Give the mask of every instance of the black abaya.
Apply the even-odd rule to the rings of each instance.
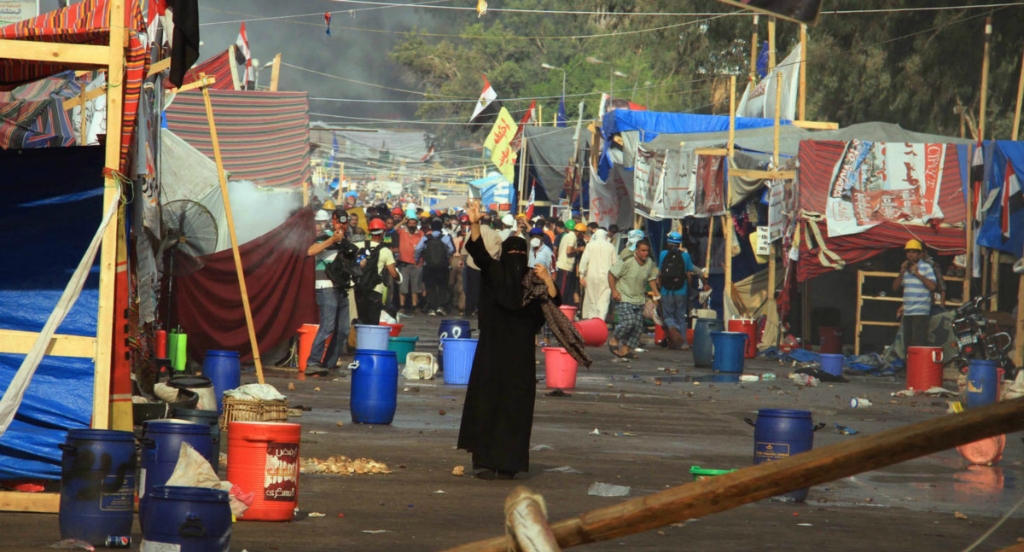
[[[465,247],[481,271],[478,312],[479,338],[469,382],[457,447],[472,452],[474,467],[512,473],[528,471],[530,439],[536,390],[536,361],[534,336],[545,321],[538,301],[522,307],[521,277],[515,278],[501,261],[494,260],[488,253],[481,240],[468,240]]]

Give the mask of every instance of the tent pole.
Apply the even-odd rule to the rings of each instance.
[[[980,104],[978,120],[978,128],[979,144],[983,144],[985,138],[988,89],[989,61],[989,57],[992,28],[991,17],[987,17],[985,22],[981,85],[980,96]],[[988,289],[989,285],[997,286],[996,275],[991,275],[992,280],[989,280],[990,276],[989,263],[982,261],[985,268],[983,278],[983,294]],[[998,304],[997,297],[993,297],[990,304],[991,310],[995,310],[994,305]],[[989,253],[986,249],[982,251],[987,255]],[[993,262],[992,267],[998,268]]]
[[[774,111],[773,170],[779,170],[779,140],[781,108],[781,94],[776,93]],[[774,306],[775,302],[776,280],[776,259],[774,243],[769,239],[768,287],[770,304]],[[782,80],[781,71],[777,76],[777,90],[781,90]],[[777,180],[774,185],[784,186],[783,180]],[[769,228],[769,237],[770,239],[770,226]]]
[[[769,57],[768,70],[769,75],[776,68],[776,44],[775,40],[776,30],[776,17],[769,17],[768,24]]]
[[[800,40],[801,60],[799,69],[798,118],[802,121],[806,120],[806,79],[807,57],[807,26],[804,24],[800,24]],[[781,91],[781,80],[777,89]]]
[[[528,142],[525,129],[524,127],[522,138],[522,154],[519,160],[519,195],[517,203],[521,208],[523,202],[523,198],[526,197],[525,192],[525,187],[526,181],[525,174],[527,171],[527,154]]]
[[[1018,314],[1016,324],[1016,332],[1014,357],[1014,361],[1017,366],[1024,365],[1024,308],[1020,307],[1024,305],[1024,274],[1019,278],[1018,295]],[[1022,53],[1021,70],[1019,79],[1018,90],[1014,119],[1011,137],[1012,140],[1017,141],[1019,136],[1022,102],[1024,102],[1024,53]]]
[[[749,76],[749,80],[753,83],[756,79],[757,73],[756,64],[757,66],[758,48],[758,30],[759,16],[755,14],[753,17],[753,28],[751,46],[751,52]]]
[[[115,298],[116,263],[119,221],[118,216],[108,224],[103,234],[100,253],[100,271],[92,413],[91,427],[97,429],[109,429],[111,408],[110,400]],[[120,197],[122,184],[115,173],[120,171],[123,107],[124,61],[124,46],[126,38],[124,22],[125,0],[112,0],[109,4],[108,90],[107,99],[107,125],[105,149],[105,178],[103,199],[104,211]]]
[[[259,348],[254,326],[238,244],[230,201],[229,191],[225,175],[209,90],[207,86],[203,86],[202,89],[211,138],[224,205],[227,224],[231,241],[232,249],[246,321],[258,382],[263,385],[264,377],[259,352]],[[201,78],[205,79],[205,74],[201,74]]]
[[[275,92],[278,90],[279,79],[280,73],[280,67],[282,55],[281,53],[278,53],[273,60],[272,72],[270,86],[270,91]]]
[[[233,44],[229,46],[229,54],[228,52],[229,63],[233,86],[233,90],[240,90],[240,85],[237,70],[237,64],[235,55],[236,53],[236,46]]]
[[[723,316],[726,321],[731,318],[731,309],[726,308],[727,303],[726,299],[731,297],[732,285],[732,257],[733,235],[731,209],[732,188],[727,177],[724,183],[726,188],[725,201],[725,215],[723,219],[723,231],[725,235],[725,273],[723,295]],[[725,161],[727,175],[734,157],[736,112],[736,75],[730,75],[730,94],[729,98],[730,106],[728,149],[728,157]]]

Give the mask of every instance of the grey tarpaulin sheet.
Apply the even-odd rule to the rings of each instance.
[[[575,126],[568,126],[563,128],[527,126],[524,133],[527,144],[527,154],[531,168],[550,199],[556,202],[562,193],[567,166],[575,153],[573,139],[575,132]],[[583,150],[583,144],[590,140],[591,134],[585,129],[581,129],[579,152]]]

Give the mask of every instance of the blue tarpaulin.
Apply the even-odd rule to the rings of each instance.
[[[104,149],[100,146],[0,152],[4,173],[0,186],[4,198],[0,209],[0,328],[25,331],[40,331],[79,262],[99,224],[102,212]],[[88,428],[92,410],[93,380],[94,367],[91,359],[45,356],[38,368],[12,424],[0,438],[0,481],[16,479],[59,479],[61,454],[57,445],[65,441],[67,429]],[[98,259],[81,295],[56,333],[87,336],[96,336],[98,293]],[[17,354],[0,354],[0,391],[6,390],[25,356]]]
[[[985,192],[982,196],[982,201],[993,191],[998,191],[997,199],[988,210],[977,237],[978,245],[1002,251],[1020,258],[1024,249],[1024,207],[1019,196],[1010,200],[1010,230],[1008,238],[1001,230],[1002,192],[1006,179],[1007,166],[1008,162],[1019,180],[1024,173],[1024,142],[1004,141],[996,141],[994,149],[986,147],[985,152],[987,156],[991,150],[991,168],[985,172],[988,176]]]
[[[515,200],[515,192],[514,188],[502,174],[494,173],[490,175],[480,179],[470,181],[469,184],[479,190],[481,203],[485,208],[490,205],[513,204]]]
[[[681,134],[705,133],[727,131],[729,127],[729,116],[627,110],[623,109],[616,109],[604,115],[602,131],[604,142],[599,168],[599,175],[604,181],[612,164],[606,153],[610,137],[615,134],[631,131],[640,131],[640,142],[649,142],[662,133]],[[774,119],[736,117],[735,122],[736,130],[770,127],[774,125]],[[781,125],[789,125],[791,121],[780,121]]]

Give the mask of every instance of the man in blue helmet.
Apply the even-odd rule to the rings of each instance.
[[[666,338],[663,342],[670,348],[688,350],[685,334],[688,305],[688,283],[694,269],[690,255],[682,246],[682,235],[678,232],[672,232],[667,235],[667,248],[661,252],[658,265],[662,312]]]

